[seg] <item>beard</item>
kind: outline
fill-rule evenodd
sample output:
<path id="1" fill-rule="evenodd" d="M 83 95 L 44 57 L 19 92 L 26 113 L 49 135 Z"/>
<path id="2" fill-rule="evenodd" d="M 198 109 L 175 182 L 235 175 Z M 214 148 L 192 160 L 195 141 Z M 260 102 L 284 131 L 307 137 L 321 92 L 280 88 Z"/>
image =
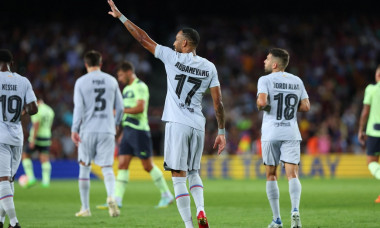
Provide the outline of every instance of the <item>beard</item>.
<path id="1" fill-rule="evenodd" d="M 265 74 L 266 73 L 272 73 L 272 69 L 271 69 L 268 67 L 264 67 Z"/>

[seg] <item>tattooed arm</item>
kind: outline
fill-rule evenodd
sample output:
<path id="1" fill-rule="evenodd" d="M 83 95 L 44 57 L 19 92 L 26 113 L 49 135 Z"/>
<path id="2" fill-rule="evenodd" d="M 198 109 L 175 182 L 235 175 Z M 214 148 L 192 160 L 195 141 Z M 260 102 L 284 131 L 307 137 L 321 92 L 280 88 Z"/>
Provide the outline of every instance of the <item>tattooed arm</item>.
<path id="1" fill-rule="evenodd" d="M 150 38 L 145 31 L 144 31 L 129 20 L 124 21 L 124 25 L 133 37 L 146 49 L 154 55 L 156 46 L 157 46 L 157 43 Z M 108 4 L 110 5 L 111 9 L 112 10 L 107 13 L 109 14 L 116 18 L 119 18 L 123 16 L 119 10 L 117 8 L 112 0 L 108 0 Z"/>
<path id="2" fill-rule="evenodd" d="M 221 90 L 219 86 L 215 87 L 210 88 L 211 94 L 213 101 L 215 113 L 218 124 L 218 129 L 225 129 L 225 124 L 224 107 L 222 101 L 222 99 Z M 220 133 L 218 132 L 213 148 L 219 147 L 218 148 L 218 155 L 222 152 L 226 145 L 225 133 Z"/>

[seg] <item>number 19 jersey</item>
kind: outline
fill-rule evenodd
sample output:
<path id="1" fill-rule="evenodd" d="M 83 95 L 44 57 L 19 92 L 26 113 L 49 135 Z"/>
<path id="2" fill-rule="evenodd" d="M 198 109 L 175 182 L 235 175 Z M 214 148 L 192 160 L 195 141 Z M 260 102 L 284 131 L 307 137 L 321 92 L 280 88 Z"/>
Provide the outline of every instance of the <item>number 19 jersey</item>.
<path id="1" fill-rule="evenodd" d="M 22 146 L 23 142 L 23 132 L 20 120 L 24 106 L 37 100 L 32 88 L 31 84 L 28 79 L 16 73 L 8 72 L 0 72 L 0 108 L 1 112 L 0 116 L 0 143 L 16 146 Z"/>
<path id="2" fill-rule="evenodd" d="M 201 103 L 202 101 L 203 95 L 208 88 L 220 86 L 217 71 L 213 63 L 204 58 L 198 56 L 194 56 L 193 53 L 179 53 L 165 46 L 157 45 L 155 51 L 155 57 L 161 60 L 165 65 L 167 76 L 167 91 L 164 109 L 162 119 L 163 121 L 180 123 L 194 128 L 203 131 L 205 130 L 205 117 L 203 116 Z"/>
<path id="3" fill-rule="evenodd" d="M 271 107 L 270 112 L 264 111 L 264 114 L 262 124 L 262 134 L 261 141 L 267 141 L 292 140 L 302 140 L 299 130 L 297 120 L 297 114 L 298 106 L 301 100 L 308 98 L 308 96 L 301 78 L 286 72 L 275 72 L 268 75 L 260 77 L 258 83 L 258 90 L 257 94 L 263 93 L 268 95 L 268 103 Z"/>

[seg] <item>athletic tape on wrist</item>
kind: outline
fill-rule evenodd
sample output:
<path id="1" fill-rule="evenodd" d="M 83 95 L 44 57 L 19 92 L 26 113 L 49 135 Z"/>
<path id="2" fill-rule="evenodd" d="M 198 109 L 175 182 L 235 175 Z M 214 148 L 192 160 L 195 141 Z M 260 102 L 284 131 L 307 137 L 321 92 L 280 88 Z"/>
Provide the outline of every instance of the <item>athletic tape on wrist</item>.
<path id="1" fill-rule="evenodd" d="M 124 24 L 128 19 L 122 14 L 119 18 L 120 21 Z"/>
<path id="2" fill-rule="evenodd" d="M 218 135 L 225 135 L 225 129 L 218 129 Z"/>

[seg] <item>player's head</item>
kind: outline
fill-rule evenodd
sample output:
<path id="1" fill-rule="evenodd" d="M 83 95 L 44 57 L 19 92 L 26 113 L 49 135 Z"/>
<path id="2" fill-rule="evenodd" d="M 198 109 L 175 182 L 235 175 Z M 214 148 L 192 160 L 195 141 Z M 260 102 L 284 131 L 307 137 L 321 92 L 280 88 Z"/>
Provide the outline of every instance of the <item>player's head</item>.
<path id="1" fill-rule="evenodd" d="M 376 70 L 375 77 L 376 82 L 380 82 L 380 65 L 378 65 Z"/>
<path id="2" fill-rule="evenodd" d="M 13 57 L 10 51 L 6 49 L 0 49 L 0 70 L 3 71 L 10 71 L 10 66 L 12 65 L 13 61 Z"/>
<path id="3" fill-rule="evenodd" d="M 198 33 L 195 29 L 191 28 L 183 28 L 177 33 L 176 38 L 176 39 L 173 45 L 175 50 L 178 52 L 183 53 L 187 53 L 191 52 L 196 49 L 199 43 L 200 39 L 200 37 Z"/>
<path id="4" fill-rule="evenodd" d="M 84 56 L 84 60 L 86 68 L 93 67 L 100 67 L 102 64 L 102 58 L 101 54 L 97 51 L 93 50 L 86 52 Z"/>
<path id="5" fill-rule="evenodd" d="M 289 62 L 289 58 L 290 58 L 289 54 L 286 50 L 278 48 L 272 48 L 274 49 L 270 49 L 266 59 L 264 62 L 265 68 L 265 72 L 272 73 L 270 72 L 284 71 L 287 66 Z"/>
<path id="6" fill-rule="evenodd" d="M 131 79 L 134 77 L 134 68 L 133 64 L 127 61 L 122 61 L 117 67 L 117 73 L 118 81 L 122 83 L 123 84 L 130 84 Z"/>

